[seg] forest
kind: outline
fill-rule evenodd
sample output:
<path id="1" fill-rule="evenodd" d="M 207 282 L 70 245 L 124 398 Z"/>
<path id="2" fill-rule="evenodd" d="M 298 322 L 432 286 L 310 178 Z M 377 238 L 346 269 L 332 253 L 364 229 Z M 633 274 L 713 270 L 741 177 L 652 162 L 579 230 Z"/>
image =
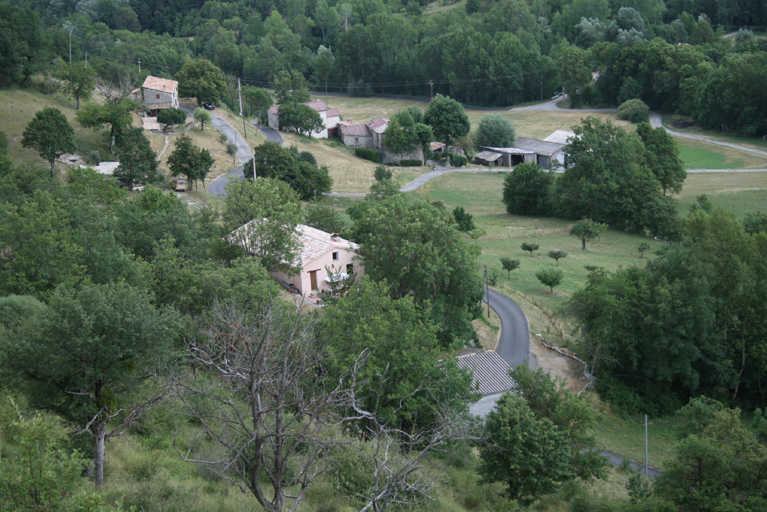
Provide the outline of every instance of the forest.
<path id="1" fill-rule="evenodd" d="M 675 139 L 646 122 L 651 108 L 674 123 L 742 137 L 767 137 L 767 3 L 763 0 L 468 0 L 458 3 L 391 0 L 241 0 L 237 1 L 7 0 L 0 4 L 0 88 L 68 98 L 78 129 L 93 130 L 102 154 L 120 160 L 114 180 L 87 168 L 59 172 L 58 157 L 91 146 L 74 146 L 74 126 L 56 107 L 39 108 L 21 134 L 5 130 L 11 119 L 0 119 L 0 510 L 242 510 L 334 512 L 395 510 L 589 510 L 642 511 L 767 509 L 767 403 L 764 395 L 767 280 L 767 214 L 737 216 L 700 194 L 688 212 L 678 202 L 687 178 Z M 328 168 L 307 150 L 317 118 L 301 125 L 310 90 L 353 98 L 433 97 L 429 105 L 392 112 L 386 143 L 403 152 L 435 139 L 473 151 L 481 145 L 510 145 L 515 130 L 503 117 L 484 116 L 473 133 L 463 107 L 500 108 L 563 97 L 565 107 L 618 107 L 632 125 L 584 116 L 565 149 L 568 167 L 561 175 L 524 163 L 493 184 L 508 217 L 569 222 L 566 233 L 584 252 L 609 230 L 641 238 L 641 265 L 613 268 L 588 263 L 586 277 L 557 314 L 568 319 L 568 347 L 584 359 L 597 393 L 573 391 L 562 378 L 522 365 L 510 370 L 518 392 L 504 395 L 484 421 L 468 414 L 479 395 L 470 373 L 455 362 L 460 350 L 476 348 L 484 317 L 481 263 L 491 221 L 425 195 L 398 192 L 390 167 L 376 166 L 367 198 L 336 203 L 322 197 L 334 187 Z M 227 186 L 227 198 L 192 204 L 168 190 L 150 142 L 135 122 L 131 91 L 149 75 L 178 80 L 182 97 L 237 112 L 238 82 L 242 82 L 245 117 L 256 118 L 277 102 L 293 117 L 301 147 L 263 143 L 254 148 L 259 171 Z M 357 243 L 365 271 L 324 297 L 324 308 L 310 307 L 278 285 L 269 272 L 289 271 L 299 249 L 294 233 L 300 223 L 327 230 Z M 625 418 L 648 414 L 679 429 L 661 476 L 652 482 L 623 464 L 614 470 L 596 450 L 606 413 Z M 209 150 L 195 146 L 187 132 L 177 137 L 167 160 L 169 174 L 203 186 L 216 161 Z M 559 249 L 547 252 L 552 264 L 533 274 L 551 297 L 563 279 L 560 264 L 574 257 Z M 230 234 L 255 219 L 250 235 L 260 241 L 257 251 L 245 251 Z M 35 149 L 44 163 L 12 159 L 11 146 Z M 186 123 L 185 113 L 169 109 L 161 121 L 172 128 Z M 519 260 L 502 257 L 508 281 L 524 270 Z M 210 133 L 211 113 L 199 107 L 191 117 Z M 540 245 L 526 240 L 520 247 L 533 258 Z M 457 115 L 454 124 L 440 122 L 440 108 Z"/>

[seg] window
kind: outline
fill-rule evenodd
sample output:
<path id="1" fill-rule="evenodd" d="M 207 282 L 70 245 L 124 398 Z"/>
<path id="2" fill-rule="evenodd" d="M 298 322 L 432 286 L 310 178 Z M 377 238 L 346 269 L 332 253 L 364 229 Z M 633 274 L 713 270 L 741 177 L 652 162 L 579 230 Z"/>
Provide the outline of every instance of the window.
<path id="1" fill-rule="evenodd" d="M 156 97 L 156 99 L 160 99 L 160 94 L 157 94 Z"/>
<path id="2" fill-rule="evenodd" d="M 351 274 L 352 274 L 354 270 L 353 267 L 353 263 L 352 265 L 351 263 L 346 265 L 346 273 L 350 275 Z"/>
<path id="3" fill-rule="evenodd" d="M 355 138 L 354 141 L 355 143 L 359 143 L 359 138 Z"/>
<path id="4" fill-rule="evenodd" d="M 332 260 L 336 261 L 337 260 L 339 259 L 339 253 L 337 252 L 333 252 L 332 255 Z"/>

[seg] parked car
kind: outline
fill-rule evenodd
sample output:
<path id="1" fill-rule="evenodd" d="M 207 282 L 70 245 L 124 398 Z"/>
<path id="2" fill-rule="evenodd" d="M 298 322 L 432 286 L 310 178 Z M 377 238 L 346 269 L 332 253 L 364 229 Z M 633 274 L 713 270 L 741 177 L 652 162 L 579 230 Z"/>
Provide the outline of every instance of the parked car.
<path id="1" fill-rule="evenodd" d="M 128 184 L 128 182 L 124 181 L 118 181 L 118 187 L 121 188 L 126 188 L 127 186 L 130 191 L 139 192 L 143 191 L 144 187 L 144 185 L 134 183 L 132 187 L 128 187 Z"/>
<path id="2" fill-rule="evenodd" d="M 171 183 L 171 187 L 172 187 L 174 191 L 186 191 L 187 189 L 186 180 L 182 178 L 177 177 L 172 179 Z"/>
<path id="3" fill-rule="evenodd" d="M 211 102 L 212 103 L 207 103 L 203 104 L 203 108 L 204 108 L 207 110 L 215 110 L 215 104 Z"/>

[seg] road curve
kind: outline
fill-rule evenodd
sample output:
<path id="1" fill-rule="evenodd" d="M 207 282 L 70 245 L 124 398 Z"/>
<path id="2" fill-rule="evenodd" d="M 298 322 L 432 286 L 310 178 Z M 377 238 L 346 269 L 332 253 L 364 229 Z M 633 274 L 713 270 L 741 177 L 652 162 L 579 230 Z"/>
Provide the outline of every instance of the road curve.
<path id="1" fill-rule="evenodd" d="M 498 343 L 495 351 L 513 368 L 529 360 L 530 347 L 528 322 L 521 308 L 508 297 L 490 288 L 489 292 L 490 306 L 498 315 L 501 323 L 501 330 Z M 488 302 L 488 292 L 482 300 Z"/>

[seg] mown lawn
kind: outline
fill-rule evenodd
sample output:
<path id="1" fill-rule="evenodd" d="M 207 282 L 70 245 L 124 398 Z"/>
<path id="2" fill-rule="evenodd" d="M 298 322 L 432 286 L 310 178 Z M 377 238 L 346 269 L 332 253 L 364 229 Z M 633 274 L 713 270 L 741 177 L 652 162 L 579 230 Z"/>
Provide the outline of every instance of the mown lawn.
<path id="1" fill-rule="evenodd" d="M 581 242 L 568 234 L 573 222 L 559 219 L 513 216 L 506 213 L 502 200 L 503 181 L 505 174 L 473 173 L 455 173 L 441 176 L 427 183 L 419 192 L 425 199 L 442 201 L 450 210 L 460 205 L 474 216 L 476 225 L 487 232 L 476 241 L 483 250 L 477 262 L 483 269 L 486 264 L 490 271 L 496 270 L 498 274 L 498 286 L 506 286 L 523 293 L 552 310 L 560 309 L 572 294 L 585 284 L 589 271 L 584 267 L 593 265 L 612 270 L 633 265 L 643 265 L 646 260 L 640 259 L 637 248 L 644 240 L 654 248 L 659 248 L 662 242 L 636 235 L 613 230 L 609 230 L 601 235 L 601 241 L 588 242 L 586 251 L 581 250 Z M 558 266 L 564 273 L 562 284 L 555 289 L 553 294 L 536 279 L 535 272 L 542 267 L 556 266 L 555 260 L 548 257 L 547 252 L 558 249 L 566 251 L 569 256 L 560 260 Z M 500 263 L 501 256 L 520 260 L 520 267 L 508 278 Z M 538 243 L 541 248 L 532 255 L 521 250 L 520 245 L 524 242 Z"/>
<path id="2" fill-rule="evenodd" d="M 767 172 L 747 172 L 741 173 L 729 172 L 727 173 L 690 173 L 685 181 L 683 189 L 679 197 L 679 210 L 682 215 L 686 214 L 699 195 L 706 193 L 714 206 L 732 210 L 738 218 L 743 218 L 746 214 L 758 211 L 767 212 Z"/>

